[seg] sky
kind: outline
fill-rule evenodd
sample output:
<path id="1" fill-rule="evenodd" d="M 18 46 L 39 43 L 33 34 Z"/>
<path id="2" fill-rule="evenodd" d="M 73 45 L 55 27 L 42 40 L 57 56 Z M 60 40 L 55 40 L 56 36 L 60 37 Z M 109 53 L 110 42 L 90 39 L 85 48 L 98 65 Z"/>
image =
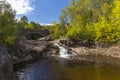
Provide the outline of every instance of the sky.
<path id="1" fill-rule="evenodd" d="M 69 0 L 7 0 L 11 5 L 14 10 L 16 10 L 16 15 L 18 16 L 16 16 L 18 19 L 23 16 L 28 16 L 26 17 L 30 20 L 28 21 L 33 21 L 43 24 L 50 24 L 54 22 L 59 22 L 59 16 L 61 15 L 61 11 L 64 7 L 69 5 Z"/>

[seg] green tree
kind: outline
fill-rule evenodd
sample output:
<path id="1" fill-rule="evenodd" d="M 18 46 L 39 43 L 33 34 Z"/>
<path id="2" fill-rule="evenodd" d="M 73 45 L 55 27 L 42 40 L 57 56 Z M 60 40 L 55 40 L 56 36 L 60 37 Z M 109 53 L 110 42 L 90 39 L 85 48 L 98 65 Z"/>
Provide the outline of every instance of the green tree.
<path id="1" fill-rule="evenodd" d="M 60 37 L 61 35 L 61 33 L 60 28 L 58 23 L 54 22 L 52 28 L 53 26 L 51 33 L 52 33 L 52 37 L 55 39 Z"/>
<path id="2" fill-rule="evenodd" d="M 32 21 L 29 23 L 30 27 L 28 28 L 35 29 L 42 29 L 42 26 L 40 24 L 33 21 Z"/>
<path id="3" fill-rule="evenodd" d="M 6 43 L 13 44 L 15 39 L 16 39 L 16 24 L 15 15 L 15 11 L 13 10 L 12 9 L 10 5 L 11 4 L 9 4 L 5 2 L 2 4 L 0 4 L 0 41 L 4 43 Z"/>
<path id="4" fill-rule="evenodd" d="M 120 1 L 118 0 L 71 0 L 71 4 L 63 9 L 60 21 L 64 23 L 67 21 L 69 22 L 69 25 L 66 26 L 64 30 L 65 32 L 66 30 L 66 34 L 63 35 L 70 39 L 80 39 L 90 41 L 88 40 L 97 41 L 101 43 L 115 43 L 120 41 Z M 64 25 L 65 27 L 65 24 Z"/>

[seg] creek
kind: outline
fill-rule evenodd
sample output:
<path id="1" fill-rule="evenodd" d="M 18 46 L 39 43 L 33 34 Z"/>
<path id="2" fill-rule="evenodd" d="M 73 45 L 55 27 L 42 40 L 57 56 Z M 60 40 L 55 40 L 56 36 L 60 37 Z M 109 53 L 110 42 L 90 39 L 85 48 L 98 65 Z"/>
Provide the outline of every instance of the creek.
<path id="1" fill-rule="evenodd" d="M 17 69 L 16 72 L 17 80 L 120 80 L 120 66 L 102 62 L 94 62 L 90 60 L 86 59 L 75 59 L 71 57 L 73 57 L 77 54 L 69 52 L 68 54 L 68 50 L 61 46 L 57 45 L 59 47 L 60 51 L 59 56 L 55 57 L 45 57 L 38 60 L 34 62 L 24 65 L 24 67 Z"/>

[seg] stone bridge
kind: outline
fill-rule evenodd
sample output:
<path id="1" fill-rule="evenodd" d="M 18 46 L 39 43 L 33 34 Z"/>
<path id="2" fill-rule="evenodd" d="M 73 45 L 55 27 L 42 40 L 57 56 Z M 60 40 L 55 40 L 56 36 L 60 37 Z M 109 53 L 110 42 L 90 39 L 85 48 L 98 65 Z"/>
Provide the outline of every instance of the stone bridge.
<path id="1" fill-rule="evenodd" d="M 28 29 L 24 31 L 23 34 L 25 36 L 30 39 L 35 39 L 39 38 L 44 37 L 50 34 L 50 33 L 47 29 L 41 30 L 34 29 L 36 30 L 32 29 L 34 30 L 30 29 Z"/>
<path id="2" fill-rule="evenodd" d="M 37 35 L 36 34 L 43 36 L 42 37 L 46 36 L 50 34 L 48 30 L 47 29 L 41 30 L 39 30 L 35 29 L 37 30 L 28 29 L 24 31 L 24 35 L 26 36 L 29 35 L 35 35 L 33 34 Z"/>

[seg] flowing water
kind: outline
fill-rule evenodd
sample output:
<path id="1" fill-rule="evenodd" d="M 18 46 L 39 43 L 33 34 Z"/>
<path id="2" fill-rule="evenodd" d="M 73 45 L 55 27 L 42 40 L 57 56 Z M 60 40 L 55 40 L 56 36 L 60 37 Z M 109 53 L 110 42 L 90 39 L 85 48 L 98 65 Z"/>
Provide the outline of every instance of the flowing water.
<path id="1" fill-rule="evenodd" d="M 54 44 L 60 49 L 59 53 L 59 57 L 62 58 L 67 58 L 74 57 L 76 54 L 73 52 L 64 47 L 59 45 L 60 44 Z"/>
<path id="2" fill-rule="evenodd" d="M 44 58 L 36 61 L 36 62 L 28 64 L 25 64 L 27 65 L 23 67 L 25 68 L 19 69 L 17 71 L 17 76 L 18 80 L 120 80 L 120 66 L 118 65 L 114 65 L 106 63 L 100 62 L 98 62 L 98 63 L 87 60 L 69 59 L 68 60 L 68 56 L 70 59 L 70 55 L 69 57 L 65 50 L 61 51 L 66 53 L 65 54 L 64 56 L 64 53 L 61 53 L 60 52 L 60 57 L 55 58 L 51 57 Z M 63 49 L 63 48 L 64 47 L 60 48 Z M 62 57 L 61 55 L 62 54 Z"/>

